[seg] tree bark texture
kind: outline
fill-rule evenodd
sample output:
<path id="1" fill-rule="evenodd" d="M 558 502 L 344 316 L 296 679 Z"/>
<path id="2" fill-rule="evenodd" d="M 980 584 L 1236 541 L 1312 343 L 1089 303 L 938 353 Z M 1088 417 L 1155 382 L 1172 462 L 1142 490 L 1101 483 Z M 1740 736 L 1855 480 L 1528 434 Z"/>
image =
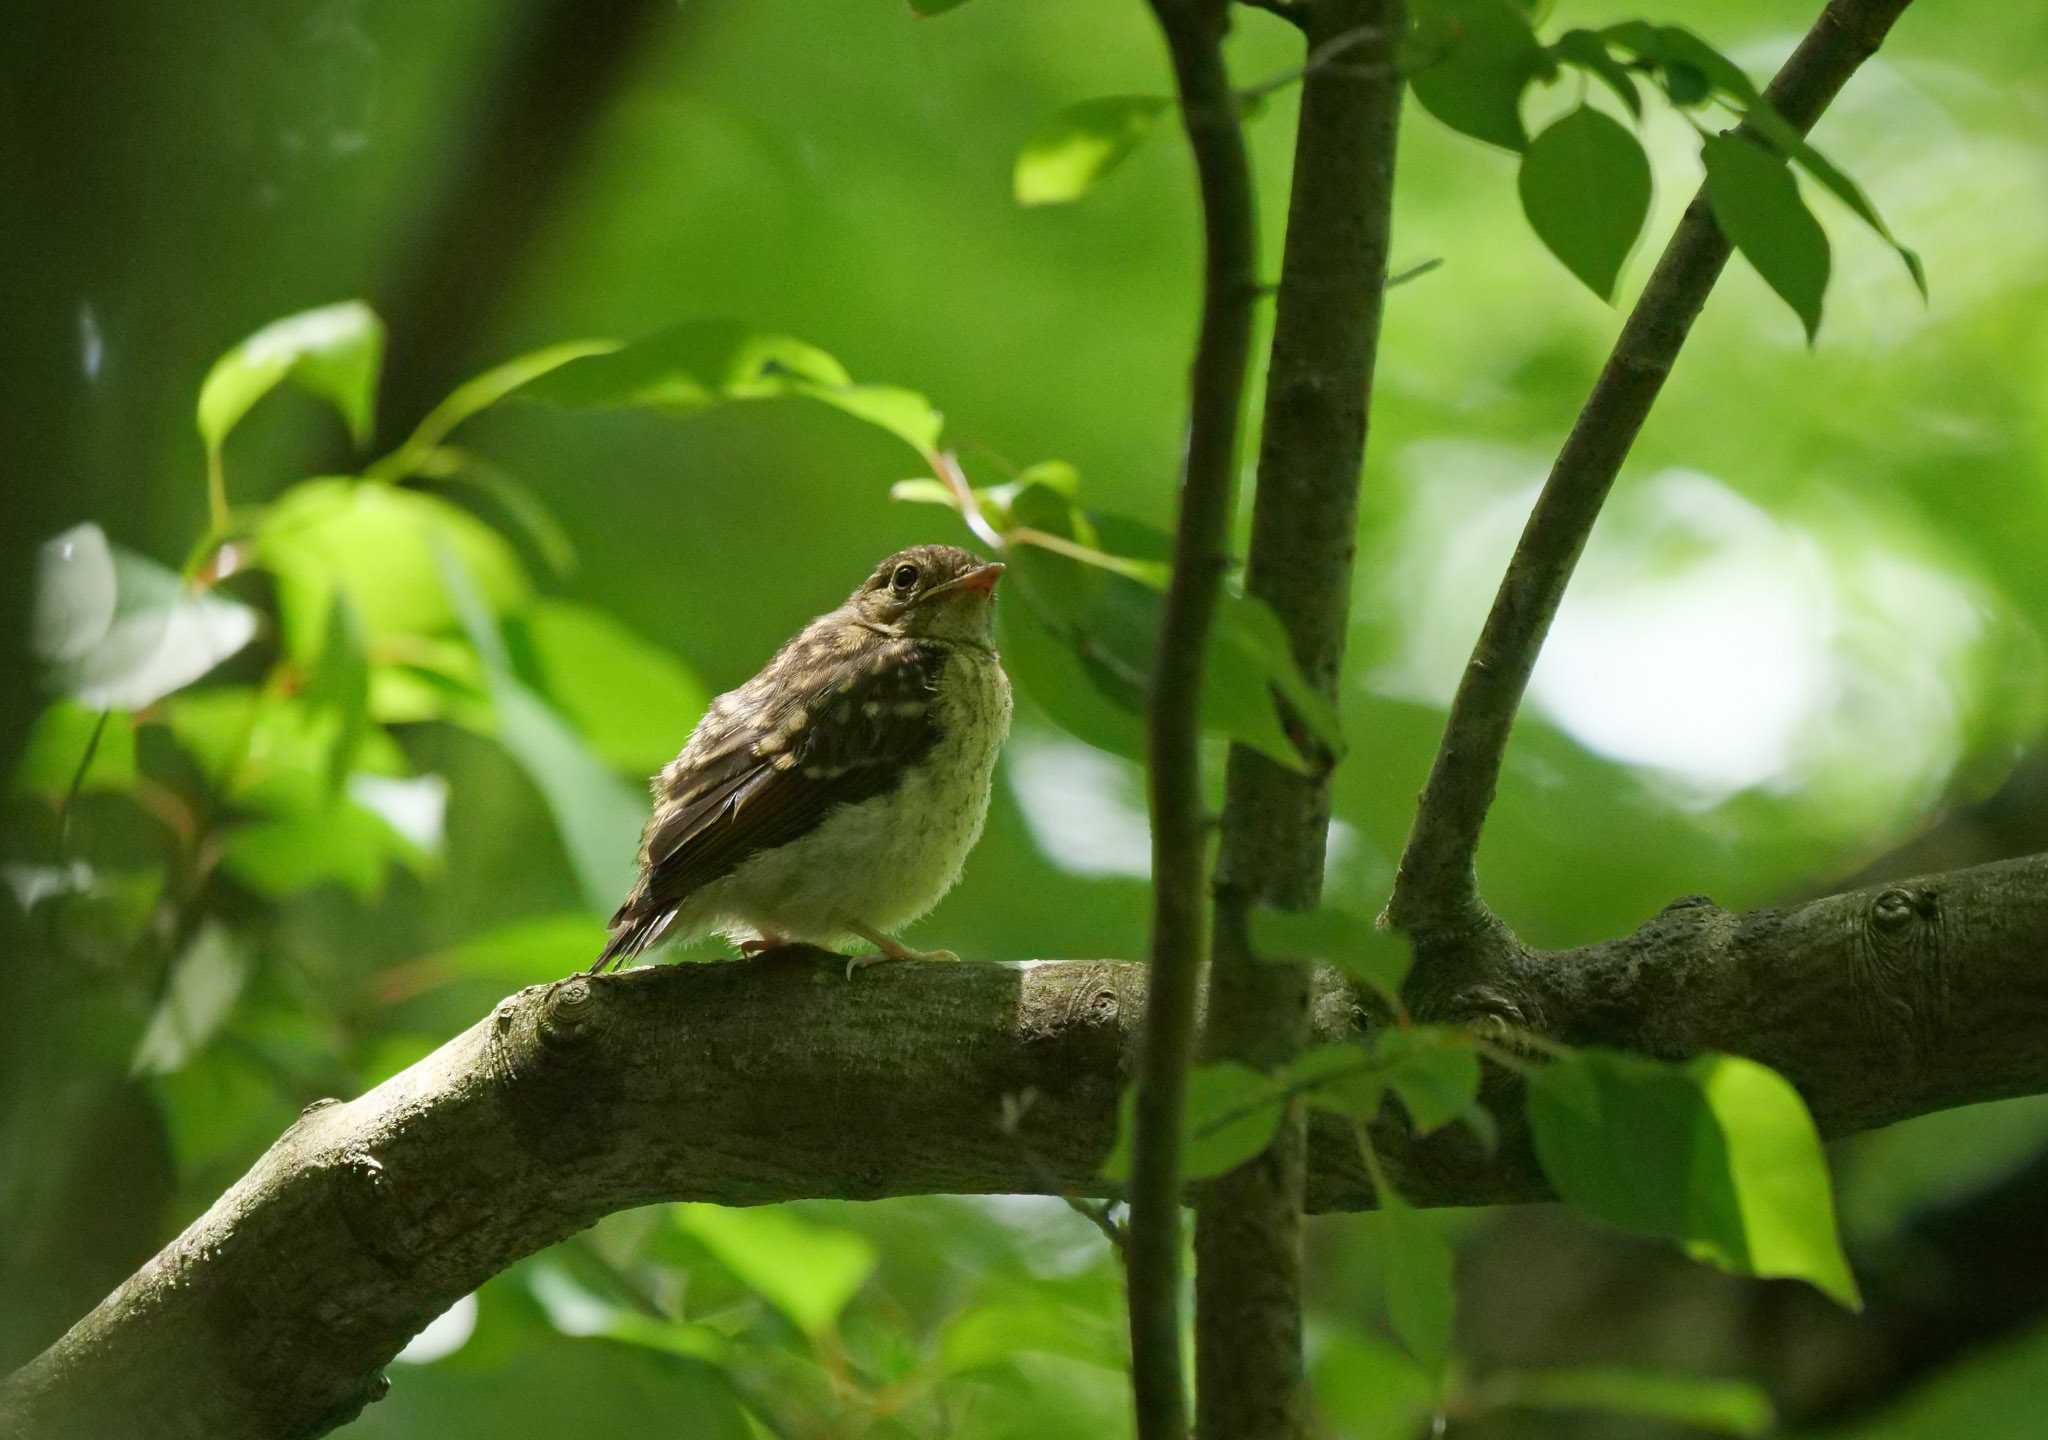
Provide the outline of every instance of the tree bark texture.
<path id="1" fill-rule="evenodd" d="M 1404 17 L 1400 0 L 1314 0 L 1298 16 L 1311 59 L 1303 80 L 1287 231 L 1269 363 L 1246 587 L 1277 614 L 1304 677 L 1334 702 L 1347 639 L 1361 469 L 1387 266 L 1395 148 L 1402 83 L 1394 61 Z M 1306 1147 L 1305 1117 L 1295 1105 L 1262 1155 L 1206 1187 L 1196 1223 L 1197 1432 L 1208 1440 L 1288 1440 L 1304 1433 L 1306 1415 L 1301 1336 L 1302 1213 Z M 1256 906 L 1311 909 L 1319 899 L 1330 813 L 1328 753 L 1310 775 L 1299 775 L 1241 745 L 1230 750 L 1217 877 L 1205 1055 L 1270 1070 L 1286 1065 L 1307 1039 L 1312 976 L 1307 964 L 1254 955 L 1248 925 Z"/>
<path id="2" fill-rule="evenodd" d="M 1105 961 L 880 966 L 847 983 L 840 960 L 788 950 L 755 960 L 662 966 L 527 988 L 425 1060 L 354 1101 L 315 1106 L 210 1210 L 0 1390 L 0 1434 L 268 1440 L 325 1433 L 381 1393 L 380 1369 L 431 1318 L 494 1273 L 616 1210 L 673 1199 L 749 1204 L 802 1198 L 1059 1191 L 1110 1193 L 1094 1176 L 1110 1145 L 1144 998 L 1145 966 Z M 1774 1065 L 1799 1086 L 1824 1134 L 1839 1135 L 1959 1104 L 2048 1090 L 2048 854 L 1737 915 L 1696 897 L 1673 903 L 1629 936 L 1565 952 L 1486 951 L 1463 959 L 1460 985 L 1419 1000 L 1429 1015 L 1530 1024 L 1557 1038 L 1673 1057 L 1717 1049 Z M 1456 1128 L 1417 1143 L 1390 1111 L 1374 1133 L 1397 1184 L 1416 1203 L 1472 1205 L 1547 1198 L 1511 1089 L 1495 1079 L 1503 1147 L 1489 1159 Z M 1346 1126 L 1319 1120 L 1310 1127 L 1307 1194 L 1310 1209 L 1364 1208 L 1372 1195 Z M 1319 1039 L 1355 1034 L 1362 1012 L 1333 972 L 1318 971 L 1310 1020 Z M 1019 1135 L 1003 1132 L 1003 1100 L 1032 1092 Z"/>

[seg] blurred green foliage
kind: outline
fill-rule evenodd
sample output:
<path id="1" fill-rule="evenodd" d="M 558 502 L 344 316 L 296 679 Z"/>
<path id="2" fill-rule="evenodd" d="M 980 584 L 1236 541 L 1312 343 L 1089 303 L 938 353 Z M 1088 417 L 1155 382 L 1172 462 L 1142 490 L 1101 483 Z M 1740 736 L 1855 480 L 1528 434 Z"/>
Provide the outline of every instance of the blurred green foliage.
<path id="1" fill-rule="evenodd" d="M 928 463 L 944 436 L 995 531 L 1050 534 L 1068 550 L 1019 543 L 1002 640 L 1022 693 L 1017 739 L 982 847 L 925 933 L 975 958 L 1141 954 L 1144 859 L 1133 719 L 1180 433 L 1195 243 L 1185 158 L 1152 102 L 1168 82 L 1144 6 L 804 6 L 782 0 L 656 6 L 540 207 L 504 234 L 469 329 L 423 332 L 434 255 L 478 241 L 446 216 L 510 211 L 475 163 L 493 110 L 550 137 L 513 98 L 553 75 L 527 48 L 550 7 L 295 0 L 249 11 L 80 4 L 21 16 L 5 113 L 62 163 L 28 167 L 12 269 L 27 282 L 17 462 L 50 534 L 72 524 L 79 600 L 50 622 L 63 699 L 42 710 L 12 781 L 6 874 L 63 989 L 8 1058 L 48 1098 L 6 1111 L 0 1206 L 16 1239 L 2 1364 L 35 1350 L 245 1169 L 308 1100 L 376 1084 L 475 1019 L 506 990 L 586 963 L 631 857 L 642 777 L 674 751 L 699 711 L 896 544 L 962 535 L 950 489 Z M 1819 127 L 1812 156 L 1766 128 L 1766 185 L 1817 219 L 1801 263 L 1770 218 L 1717 291 L 1596 535 L 1519 731 L 1481 861 L 1489 898 L 1538 944 L 1611 935 L 1687 891 L 1743 907 L 1813 888 L 1996 787 L 2045 728 L 2048 504 L 2046 20 L 1983 0 L 1917 10 Z M 1652 254 L 1701 176 L 1693 118 L 1716 128 L 1810 18 L 1758 0 L 1629 14 L 1559 4 L 1521 42 L 1517 8 L 1431 2 L 1423 21 L 1484 10 L 1505 41 L 1460 53 L 1428 30 L 1399 165 L 1395 266 L 1444 262 L 1390 297 L 1369 452 L 1349 678 L 1326 734 L 1344 736 L 1327 914 L 1296 928 L 1307 950 L 1358 932 L 1382 900 L 1454 679 L 1533 489 L 1600 360 Z M 1107 1436 L 1126 1425 L 1116 1264 L 1098 1234 L 1055 1202 L 938 1199 L 713 1215 L 691 1209 L 628 1213 L 497 1278 L 357 1425 L 366 1435 L 627 1433 Z M 1334 1435 L 1412 1434 L 1440 1402 L 1461 1418 L 1586 1407 L 1761 1430 L 1756 1392 L 1617 1370 L 1514 1375 L 1454 1347 L 1441 1276 L 1470 1216 L 1321 1221 L 1313 1316 L 1317 1405 Z M 1840 1147 L 1841 1204 L 1853 1249 L 2006 1172 L 2048 1138 L 2038 1103 L 1960 1110 Z M 2048 1346 L 2038 1334 L 1961 1367 L 1870 1435 L 2027 1433 L 2023 1395 Z M 1279 254 L 1295 95 L 1279 84 L 1251 112 L 1265 254 Z M 1287 27 L 1243 11 L 1230 58 L 1248 88 L 1301 63 Z M 1287 678 L 1249 610 L 1217 688 L 1224 706 Z M 1635 173 L 1609 122 L 1649 158 L 1647 219 L 1576 205 L 1587 175 Z M 1212 727 L 1287 760 L 1293 744 L 1260 703 L 1211 714 Z M 1657 27 L 1677 20 L 1733 58 L 1734 78 Z M 1903 283 L 1893 234 L 1925 259 L 1930 300 Z M 1369 956 L 1364 977 L 1393 989 L 1406 957 Z"/>

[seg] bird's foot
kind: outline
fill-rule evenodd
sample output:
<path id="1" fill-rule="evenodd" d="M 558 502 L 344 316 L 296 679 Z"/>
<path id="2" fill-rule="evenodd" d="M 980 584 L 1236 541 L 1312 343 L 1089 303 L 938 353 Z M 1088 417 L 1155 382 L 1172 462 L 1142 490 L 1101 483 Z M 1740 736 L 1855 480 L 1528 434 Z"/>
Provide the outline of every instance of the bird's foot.
<path id="1" fill-rule="evenodd" d="M 743 956 L 753 956 L 772 950 L 784 947 L 791 943 L 787 938 L 764 932 L 758 938 L 739 942 L 738 947 Z"/>
<path id="2" fill-rule="evenodd" d="M 895 961 L 959 962 L 960 958 L 955 952 L 943 949 L 924 951 L 913 949 L 882 933 L 859 925 L 850 925 L 852 932 L 875 945 L 880 953 L 850 957 L 845 974 L 850 982 L 858 970 L 886 960 Z"/>

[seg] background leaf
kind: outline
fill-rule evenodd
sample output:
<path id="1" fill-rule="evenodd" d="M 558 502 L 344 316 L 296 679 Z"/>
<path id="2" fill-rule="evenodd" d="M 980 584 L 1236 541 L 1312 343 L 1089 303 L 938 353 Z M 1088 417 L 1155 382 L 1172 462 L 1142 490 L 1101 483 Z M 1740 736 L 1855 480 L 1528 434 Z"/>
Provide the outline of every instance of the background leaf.
<path id="1" fill-rule="evenodd" d="M 1274 1079 L 1238 1062 L 1217 1062 L 1198 1065 L 1190 1069 L 1182 1135 L 1182 1169 L 1185 1180 L 1200 1180 L 1223 1174 L 1259 1154 L 1270 1142 L 1279 1120 L 1283 1103 Z M 1135 1085 L 1124 1091 L 1116 1143 L 1101 1169 L 1104 1177 L 1121 1182 L 1129 1178 L 1133 1155 Z"/>
<path id="2" fill-rule="evenodd" d="M 286 378 L 336 406 L 358 446 L 367 443 L 372 431 L 375 398 L 384 344 L 384 326 L 375 313 L 360 301 L 348 301 L 290 315 L 258 330 L 217 360 L 201 386 L 197 406 L 198 431 L 209 451 L 217 455 L 230 431 L 257 401 Z"/>
<path id="3" fill-rule="evenodd" d="M 1488 1376 L 1476 1396 L 1482 1408 L 1582 1411 L 1631 1416 L 1735 1436 L 1759 1436 L 1771 1433 L 1775 1419 L 1769 1395 L 1756 1385 L 1742 1381 L 1607 1367 L 1496 1372 Z"/>
<path id="4" fill-rule="evenodd" d="M 76 538 L 64 541 L 68 554 L 38 577 L 39 594 L 61 593 L 68 598 L 50 604 L 66 606 L 63 647 L 68 656 L 50 670 L 50 685 L 94 710 L 140 710 L 194 681 L 243 648 L 257 634 L 258 614 L 239 601 L 188 586 L 178 575 L 151 560 L 72 532 Z M 93 640 L 86 638 L 102 606 L 98 597 L 86 609 L 78 594 L 89 584 L 97 592 L 104 579 L 96 554 L 103 546 L 111 564 L 116 592 L 108 623 Z M 48 562 L 55 553 L 46 547 L 42 557 Z"/>
<path id="5" fill-rule="evenodd" d="M 1172 103 L 1158 96 L 1113 96 L 1086 100 L 1062 109 L 1033 132 L 1018 154 L 1013 173 L 1013 195 L 1018 204 L 1028 206 L 1069 203 L 1082 197 L 1105 175 L 1122 163 L 1151 132 Z"/>
<path id="6" fill-rule="evenodd" d="M 874 1271 L 878 1259 L 872 1242 L 850 1230 L 817 1224 L 786 1207 L 732 1208 L 699 1203 L 670 1207 L 673 1223 L 704 1245 L 728 1269 L 790 1317 L 804 1331 L 815 1336 L 831 1330 L 843 1308 Z"/>

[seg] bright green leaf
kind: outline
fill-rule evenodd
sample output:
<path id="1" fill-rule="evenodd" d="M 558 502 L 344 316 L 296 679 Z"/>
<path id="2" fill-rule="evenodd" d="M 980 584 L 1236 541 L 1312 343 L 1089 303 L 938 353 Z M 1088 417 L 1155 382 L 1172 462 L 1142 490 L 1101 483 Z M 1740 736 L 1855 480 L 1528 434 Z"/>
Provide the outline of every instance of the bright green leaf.
<path id="1" fill-rule="evenodd" d="M 651 644 L 601 610 L 567 601 L 542 600 L 507 626 L 514 647 L 540 694 L 558 708 L 607 765 L 642 776 L 661 769 L 673 756 L 710 701 L 704 685 L 670 653 Z"/>
<path id="2" fill-rule="evenodd" d="M 308 704 L 331 709 L 339 721 L 328 764 L 329 791 L 339 791 L 351 770 L 369 719 L 369 669 L 362 623 L 345 589 L 334 589 L 324 643 L 308 677 L 303 696 Z"/>
<path id="3" fill-rule="evenodd" d="M 1530 80 L 1545 72 L 1551 62 L 1536 39 L 1525 13 L 1507 0 L 1420 0 L 1411 8 L 1418 27 L 1404 50 L 1404 68 L 1410 69 L 1412 89 L 1422 106 L 1450 127 L 1475 138 L 1520 151 L 1528 138 L 1519 112 L 1522 92 Z"/>
<path id="4" fill-rule="evenodd" d="M 1741 1381 L 1606 1367 L 1578 1369 L 1497 1371 L 1487 1376 L 1476 1398 L 1481 1409 L 1518 1409 L 1585 1411 L 1637 1417 L 1738 1436 L 1760 1436 L 1770 1433 L 1776 1421 L 1769 1397 L 1759 1386 Z"/>
<path id="5" fill-rule="evenodd" d="M 326 884 L 340 884 L 366 903 L 380 895 L 389 864 L 396 862 L 418 870 L 428 866 L 430 857 L 378 815 L 348 799 L 340 799 L 327 811 L 302 810 L 234 826 L 227 832 L 222 848 L 222 870 L 242 883 L 272 899 L 284 899 Z"/>
<path id="6" fill-rule="evenodd" d="M 214 686 L 173 696 L 162 708 L 162 718 L 181 747 L 192 757 L 206 781 L 240 808 L 276 815 L 295 815 L 326 810 L 332 796 L 326 776 L 341 719 L 329 709 L 316 708 L 300 698 L 261 693 L 247 687 Z M 355 771 L 394 776 L 405 773 L 404 755 L 383 730 L 368 726 L 360 737 L 353 764 Z"/>
<path id="7" fill-rule="evenodd" d="M 1680 1066 L 1589 1049 L 1549 1063 L 1529 1083 L 1528 1110 L 1538 1158 L 1561 1196 L 1580 1210 L 1627 1230 L 1676 1239 L 1695 1257 L 1736 1273 L 1804 1279 L 1851 1309 L 1861 1304 L 1837 1236 L 1826 1164 L 1813 1123 L 1796 1091 L 1779 1075 L 1754 1061 L 1710 1055 Z"/>
<path id="8" fill-rule="evenodd" d="M 1799 315 L 1810 344 L 1816 336 L 1830 267 L 1830 250 L 1824 231 L 1808 210 L 1786 161 L 1739 133 L 1707 136 L 1703 153 L 1707 170 L 1707 192 L 1716 220 L 1732 242 L 1771 287 Z"/>
<path id="9" fill-rule="evenodd" d="M 1454 1320 L 1453 1249 L 1436 1224 L 1388 1188 L 1378 1194 L 1385 1237 L 1387 1303 L 1393 1331 L 1426 1375 L 1439 1387 L 1443 1382 L 1453 1341 Z"/>
<path id="10" fill-rule="evenodd" d="M 1312 686 L 1294 660 L 1292 645 L 1278 616 L 1264 600 L 1226 587 L 1220 596 L 1210 645 L 1208 690 L 1257 696 L 1272 710 L 1271 692 L 1277 692 L 1289 708 L 1289 716 L 1335 757 L 1343 756 L 1343 739 L 1332 702 Z M 1312 749 L 1280 725 L 1277 713 L 1274 727 L 1285 739 L 1284 755 L 1260 744 L 1264 752 L 1292 768 L 1306 768 Z"/>
<path id="11" fill-rule="evenodd" d="M 604 914 L 592 912 L 569 912 L 525 918 L 493 928 L 431 958 L 433 964 L 464 978 L 486 979 L 495 984 L 520 986 L 557 977 L 588 965 L 602 945 L 605 937 Z"/>
<path id="12" fill-rule="evenodd" d="M 249 960 L 228 928 L 208 918 L 173 966 L 169 983 L 133 1055 L 130 1068 L 132 1074 L 164 1075 L 179 1069 L 210 1041 L 232 1010 L 248 976 Z"/>
<path id="13" fill-rule="evenodd" d="M 1320 960 L 1333 964 L 1391 1001 L 1398 996 L 1412 962 L 1411 946 L 1398 932 L 1380 928 L 1369 918 L 1329 908 L 1308 912 L 1292 912 L 1263 907 L 1254 912 L 1252 924 L 1255 951 L 1262 955 L 1283 958 Z"/>
<path id="14" fill-rule="evenodd" d="M 96 712 L 70 700 L 59 700 L 46 707 L 37 717 L 28 736 L 13 781 L 16 792 L 60 800 L 75 788 L 80 792 L 127 792 L 137 780 L 134 722 L 128 715 L 116 712 Z"/>
<path id="15" fill-rule="evenodd" d="M 32 631 L 32 648 L 39 659 L 54 664 L 80 660 L 105 639 L 115 617 L 118 597 L 118 579 L 112 548 L 98 525 L 83 522 L 43 543 L 39 549 Z"/>
<path id="16" fill-rule="evenodd" d="M 705 1204 L 684 1204 L 670 1208 L 674 1223 L 705 1246 L 733 1275 L 784 1313 L 806 1333 L 814 1336 L 830 1332 L 845 1306 L 873 1272 L 879 1259 L 873 1243 L 855 1231 L 818 1224 L 784 1207 L 734 1208 Z"/>
<path id="17" fill-rule="evenodd" d="M 1018 155 L 1012 177 L 1015 202 L 1027 206 L 1066 203 L 1079 199 L 1102 177 L 1124 161 L 1148 135 L 1172 102 L 1157 96 L 1112 96 L 1088 100 L 1063 108 L 1032 133 Z"/>
<path id="18" fill-rule="evenodd" d="M 371 309 L 357 300 L 301 312 L 270 323 L 230 350 L 214 364 L 201 386 L 197 407 L 198 430 L 209 452 L 217 454 L 230 431 L 259 399 L 286 378 L 336 405 L 358 446 L 367 443 L 372 431 L 375 397 L 384 344 L 384 325 Z"/>
<path id="19" fill-rule="evenodd" d="M 1380 1106 L 1385 1092 L 1380 1068 L 1367 1045 L 1353 1042 L 1335 1042 L 1305 1049 L 1290 1062 L 1281 1078 L 1311 1106 L 1370 1121 Z"/>
<path id="20" fill-rule="evenodd" d="M 1462 1116 L 1476 1102 L 1481 1078 L 1479 1061 L 1468 1037 L 1454 1028 L 1441 1026 L 1382 1027 L 1374 1037 L 1373 1056 L 1380 1066 L 1385 1086 L 1400 1099 L 1417 1134 L 1427 1134 Z"/>
<path id="21" fill-rule="evenodd" d="M 1227 1061 L 1198 1065 L 1189 1071 L 1181 1141 L 1183 1177 L 1188 1180 L 1207 1179 L 1227 1172 L 1264 1151 L 1278 1125 L 1285 1097 L 1273 1078 L 1240 1063 Z M 1124 1091 L 1116 1143 L 1101 1172 L 1108 1179 L 1125 1182 L 1131 1173 L 1136 1085 Z"/>
<path id="22" fill-rule="evenodd" d="M 424 454 L 415 472 L 441 489 L 468 489 L 487 502 L 529 545 L 551 573 L 562 578 L 572 573 L 576 565 L 576 549 L 566 530 L 533 490 L 483 458 L 453 446 L 439 446 Z"/>
<path id="23" fill-rule="evenodd" d="M 1116 1367 L 1123 1362 L 1123 1337 L 1118 1326 L 1097 1310 L 1050 1297 L 1001 1301 L 977 1306 L 958 1315 L 947 1324 L 939 1355 L 941 1371 L 950 1375 L 984 1370 L 1005 1364 L 1021 1351 L 1059 1355 L 1099 1366 Z"/>
<path id="24" fill-rule="evenodd" d="M 1647 219 L 1651 196 L 1651 171 L 1640 144 L 1627 129 L 1601 112 L 1583 105 L 1538 134 L 1524 153 L 1519 176 L 1520 201 L 1532 226 L 1553 254 L 1598 296 L 1612 303 L 1621 266 L 1634 246 Z"/>
<path id="25" fill-rule="evenodd" d="M 286 651 L 303 662 L 320 653 L 335 589 L 346 590 L 358 615 L 373 659 L 396 637 L 430 636 L 456 627 L 457 618 L 435 557 L 443 545 L 458 555 L 492 613 L 522 606 L 529 593 L 528 581 L 510 544 L 474 515 L 437 497 L 386 485 L 326 477 L 305 482 L 287 491 L 267 511 L 256 535 L 256 560 L 276 574 Z"/>
<path id="26" fill-rule="evenodd" d="M 1746 106 L 1759 92 L 1743 70 L 1707 42 L 1683 27 L 1631 20 L 1612 25 L 1599 32 L 1602 37 L 1664 71 L 1666 87 L 1675 105 L 1688 106 L 1717 93 Z"/>
<path id="27" fill-rule="evenodd" d="M 1143 726 L 1137 711 L 1110 698 L 1097 685 L 1066 636 L 1055 632 L 1026 599 L 1014 598 L 998 606 L 997 621 L 1000 650 L 1004 665 L 1017 687 L 1063 729 L 1091 746 L 1132 759 L 1141 759 L 1144 752 Z"/>

